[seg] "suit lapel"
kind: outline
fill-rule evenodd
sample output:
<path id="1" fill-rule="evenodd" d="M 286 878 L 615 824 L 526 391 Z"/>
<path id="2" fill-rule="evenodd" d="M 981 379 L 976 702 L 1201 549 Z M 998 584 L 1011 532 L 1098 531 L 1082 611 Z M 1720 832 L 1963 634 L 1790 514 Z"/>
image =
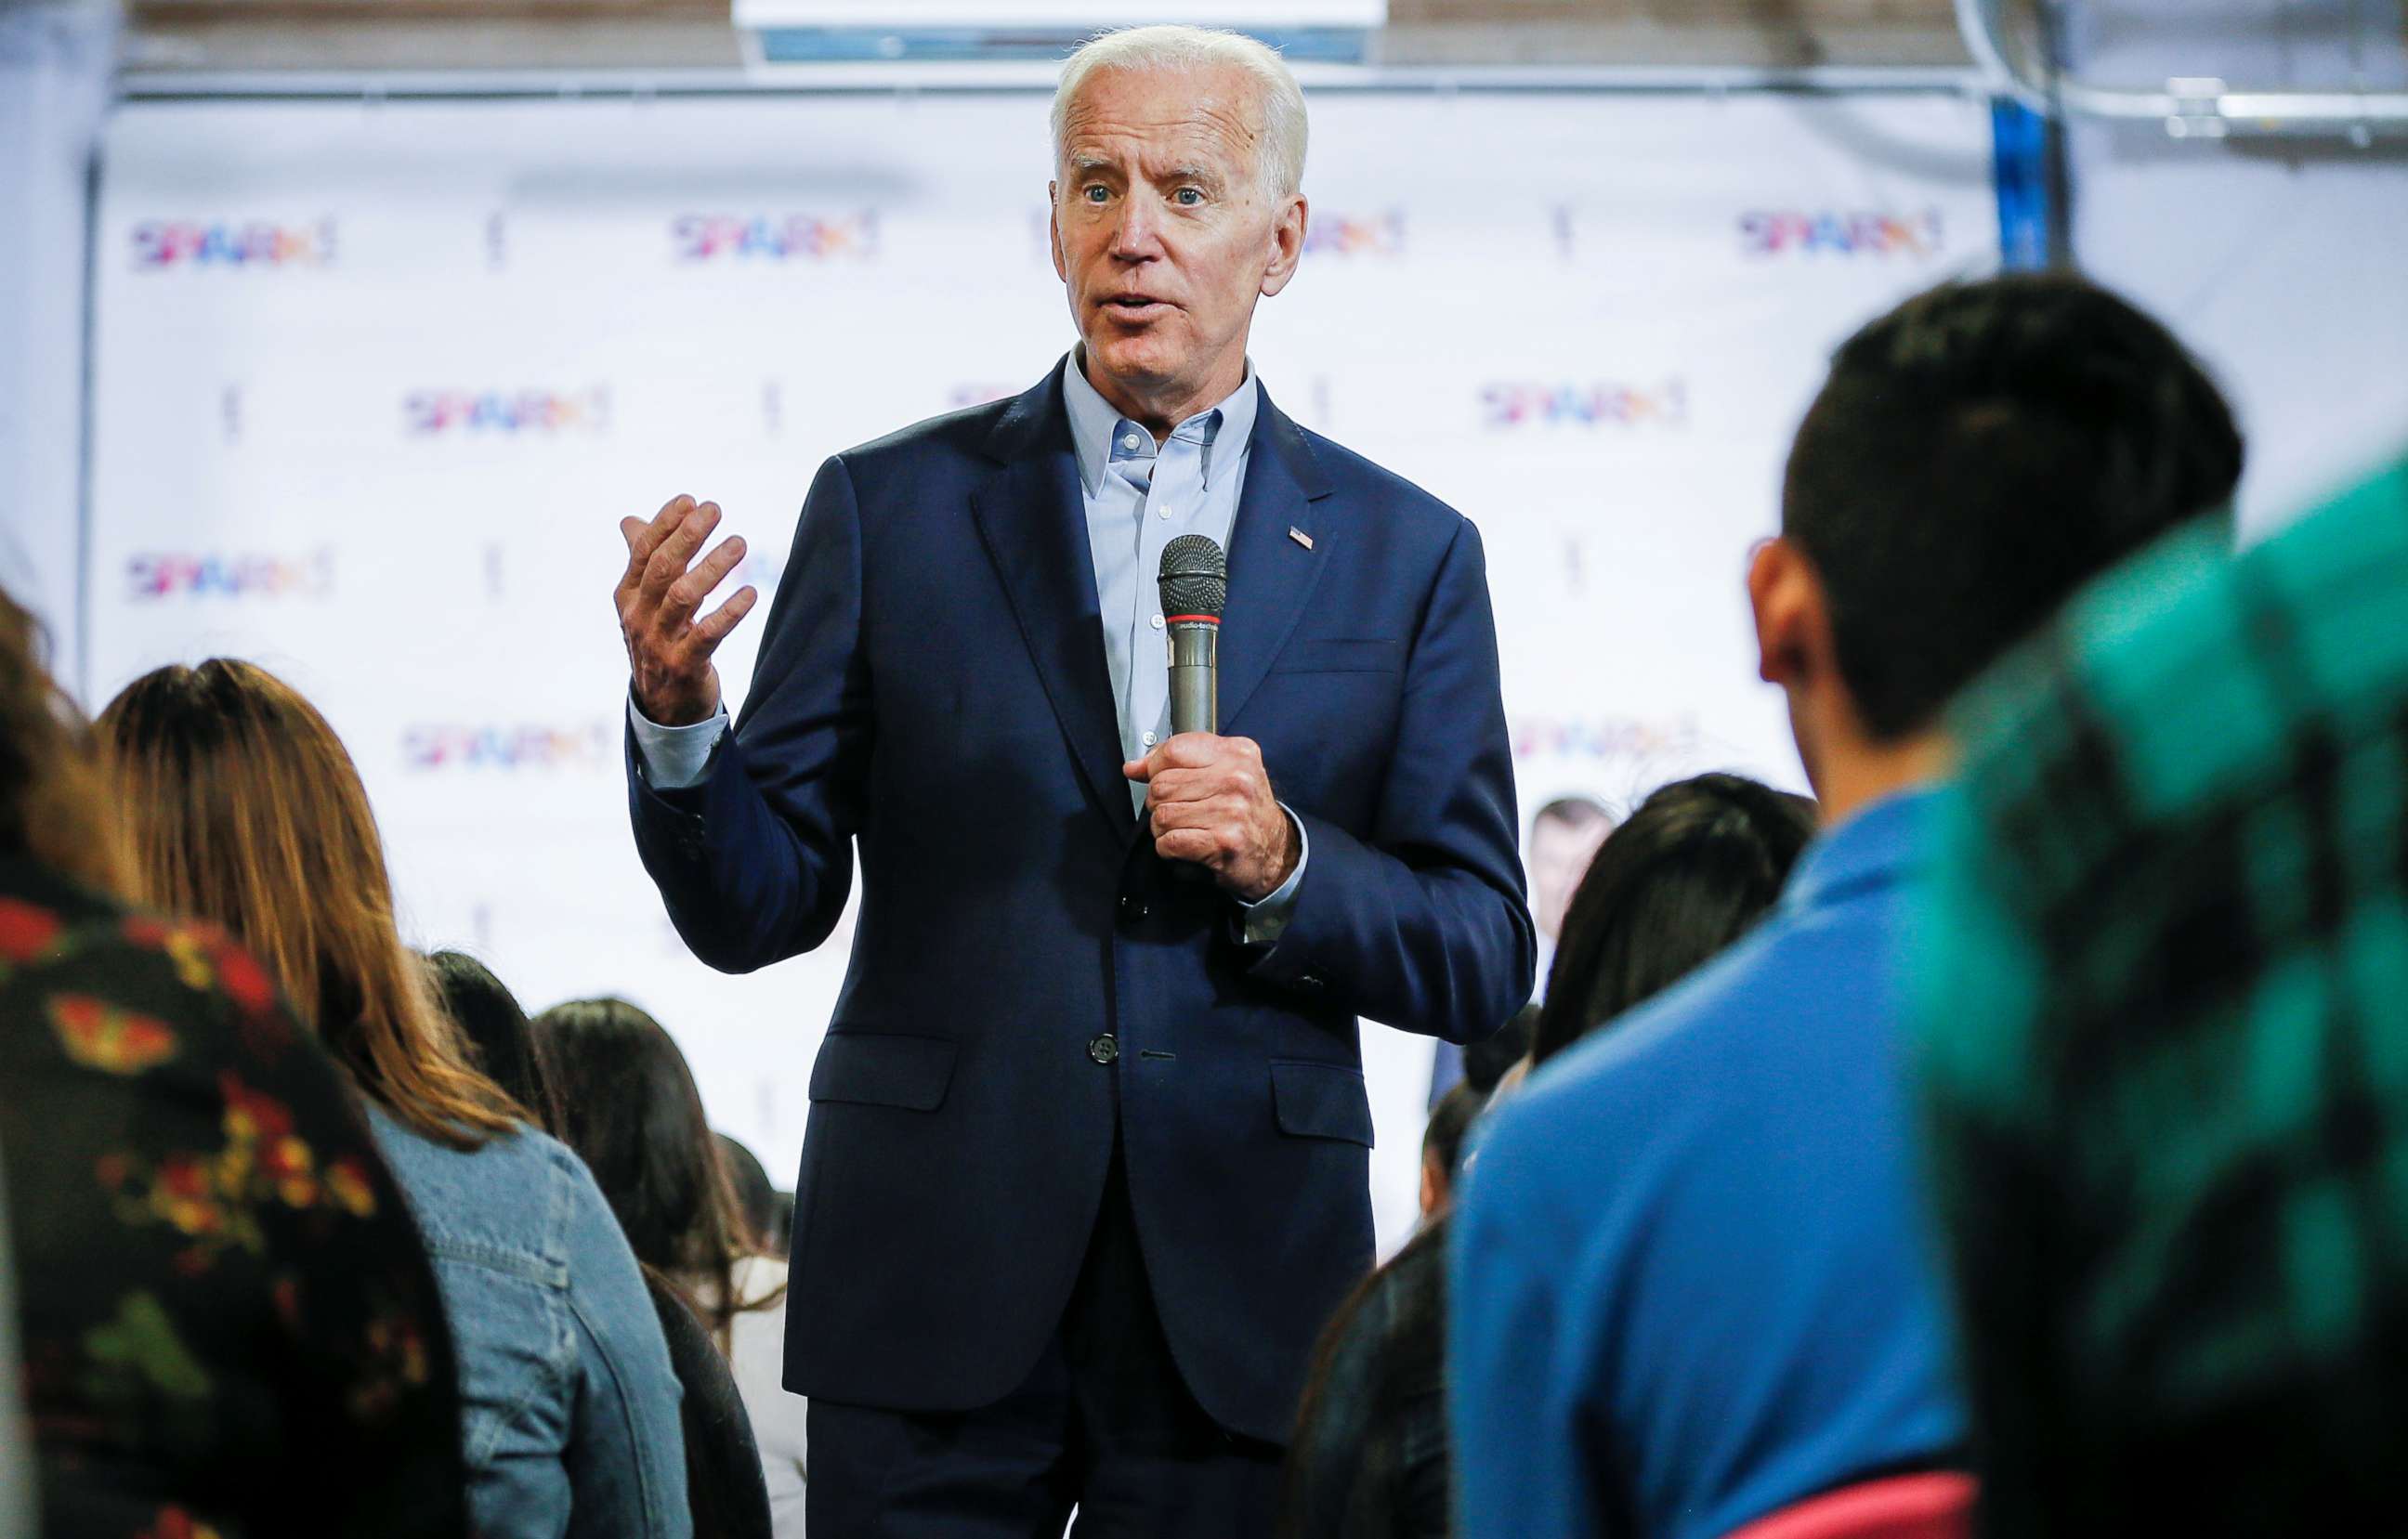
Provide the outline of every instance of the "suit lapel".
<path id="1" fill-rule="evenodd" d="M 1341 531 L 1336 505 L 1326 502 L 1330 486 L 1300 429 L 1274 406 L 1266 392 L 1261 397 L 1249 450 L 1245 482 L 1233 526 L 1229 552 L 1229 591 L 1219 639 L 1219 715 L 1224 734 L 1240 734 L 1243 709 L 1297 624 Z"/>
<path id="2" fill-rule="evenodd" d="M 1010 406 L 990 436 L 986 450 L 1002 467 L 971 496 L 974 519 L 1090 796 L 1118 832 L 1135 822 L 1128 785 L 1121 774 L 1122 754 L 1081 489 L 1057 369 Z"/>

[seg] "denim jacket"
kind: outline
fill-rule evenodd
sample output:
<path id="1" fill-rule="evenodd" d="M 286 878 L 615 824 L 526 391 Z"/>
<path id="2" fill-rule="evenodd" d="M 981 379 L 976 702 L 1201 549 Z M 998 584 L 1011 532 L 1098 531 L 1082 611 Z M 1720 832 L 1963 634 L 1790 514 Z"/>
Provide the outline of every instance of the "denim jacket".
<path id="1" fill-rule="evenodd" d="M 585 1166 L 559 1142 L 529 1129 L 465 1152 L 427 1140 L 372 1104 L 369 1109 L 379 1145 L 410 1202 L 435 1265 L 456 1346 L 472 1515 L 481 1539 L 689 1539 L 691 1535 L 677 1382 L 641 1275 L 620 1228 Z"/>

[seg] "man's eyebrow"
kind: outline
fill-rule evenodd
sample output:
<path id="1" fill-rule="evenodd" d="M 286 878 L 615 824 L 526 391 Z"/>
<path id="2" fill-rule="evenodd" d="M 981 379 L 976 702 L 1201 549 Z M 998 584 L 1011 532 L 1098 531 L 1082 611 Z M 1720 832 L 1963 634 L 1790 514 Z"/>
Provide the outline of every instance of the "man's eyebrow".
<path id="1" fill-rule="evenodd" d="M 1088 176 L 1108 173 L 1113 169 L 1113 163 L 1104 156 L 1075 153 L 1068 158 L 1068 169 L 1077 176 Z"/>

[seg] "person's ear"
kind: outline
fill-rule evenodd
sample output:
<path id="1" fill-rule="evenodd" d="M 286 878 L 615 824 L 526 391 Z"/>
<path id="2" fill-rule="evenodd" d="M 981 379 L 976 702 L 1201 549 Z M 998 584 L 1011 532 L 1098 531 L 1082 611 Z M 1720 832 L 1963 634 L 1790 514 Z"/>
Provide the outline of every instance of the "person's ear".
<path id="1" fill-rule="evenodd" d="M 1063 250 L 1058 220 L 1058 181 L 1049 181 L 1047 190 L 1049 247 L 1057 278 L 1068 282 L 1067 264 Z"/>
<path id="2" fill-rule="evenodd" d="M 1746 582 L 1759 649 L 1759 677 L 1792 691 L 1809 686 L 1826 676 L 1833 666 L 1831 634 L 1827 599 L 1818 575 L 1801 550 L 1791 541 L 1778 536 L 1760 543 L 1753 551 Z"/>
<path id="3" fill-rule="evenodd" d="M 1273 224 L 1271 251 L 1260 285 L 1260 293 L 1267 297 L 1278 294 L 1293 278 L 1301 255 L 1309 221 L 1309 201 L 1300 193 L 1289 197 Z"/>

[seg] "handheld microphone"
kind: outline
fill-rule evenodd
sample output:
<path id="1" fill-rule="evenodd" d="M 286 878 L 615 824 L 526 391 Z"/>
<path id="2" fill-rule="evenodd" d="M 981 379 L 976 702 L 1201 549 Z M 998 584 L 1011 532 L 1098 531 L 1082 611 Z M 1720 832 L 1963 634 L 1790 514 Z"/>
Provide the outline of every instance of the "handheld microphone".
<path id="1" fill-rule="evenodd" d="M 1168 652 L 1170 727 L 1173 734 L 1217 731 L 1217 635 L 1226 596 L 1226 554 L 1213 539 L 1198 534 L 1183 534 L 1169 541 L 1163 549 L 1156 583 L 1165 620 Z"/>

